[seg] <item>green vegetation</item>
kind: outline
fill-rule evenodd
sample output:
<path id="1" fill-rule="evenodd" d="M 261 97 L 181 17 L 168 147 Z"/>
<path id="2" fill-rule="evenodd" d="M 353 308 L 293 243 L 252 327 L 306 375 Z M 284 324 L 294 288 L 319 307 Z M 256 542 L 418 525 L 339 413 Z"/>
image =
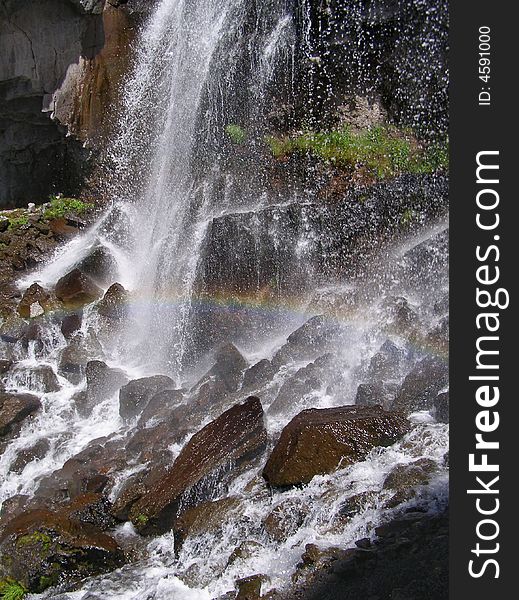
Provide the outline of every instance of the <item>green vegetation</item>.
<path id="1" fill-rule="evenodd" d="M 43 211 L 43 218 L 49 220 L 66 217 L 69 214 L 81 215 L 93 207 L 93 205 L 74 198 L 68 198 L 57 196 L 50 196 L 50 205 Z"/>
<path id="2" fill-rule="evenodd" d="M 29 219 L 27 215 L 22 215 L 15 217 L 10 218 L 9 221 L 9 225 L 8 229 L 10 230 L 18 228 L 29 224 Z"/>
<path id="3" fill-rule="evenodd" d="M 39 531 L 35 531 L 34 533 L 28 534 L 22 536 L 17 539 L 16 544 L 18 546 L 39 545 L 44 551 L 48 550 L 52 542 L 50 536 L 45 533 Z"/>
<path id="4" fill-rule="evenodd" d="M 145 525 L 148 523 L 149 519 L 146 515 L 142 514 L 140 514 L 136 517 L 135 521 L 137 525 Z"/>
<path id="5" fill-rule="evenodd" d="M 428 147 L 422 147 L 410 132 L 401 130 L 391 126 L 375 126 L 361 131 L 353 131 L 348 127 L 326 132 L 304 132 L 297 135 L 282 138 L 268 137 L 266 140 L 274 157 L 281 158 L 296 152 L 306 152 L 322 160 L 347 169 L 363 168 L 376 177 L 381 179 L 404 173 L 428 173 L 448 167 L 448 144 L 438 144 Z"/>
<path id="6" fill-rule="evenodd" d="M 20 600 L 24 597 L 27 592 L 26 588 L 20 583 L 10 577 L 0 580 L 0 598 L 4 600 Z"/>
<path id="7" fill-rule="evenodd" d="M 230 124 L 226 126 L 225 131 L 226 133 L 234 144 L 243 144 L 247 138 L 247 134 L 244 128 L 236 124 Z"/>

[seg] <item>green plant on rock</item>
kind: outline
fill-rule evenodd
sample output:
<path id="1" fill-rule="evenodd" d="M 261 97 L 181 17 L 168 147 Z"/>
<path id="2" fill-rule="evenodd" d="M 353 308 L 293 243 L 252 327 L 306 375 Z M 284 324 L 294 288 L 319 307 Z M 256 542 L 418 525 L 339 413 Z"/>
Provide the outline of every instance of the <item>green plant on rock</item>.
<path id="1" fill-rule="evenodd" d="M 70 214 L 81 215 L 94 207 L 91 203 L 87 203 L 81 200 L 74 198 L 69 198 L 58 196 L 52 196 L 49 198 L 50 202 L 49 207 L 46 207 L 43 213 L 43 218 L 49 220 L 65 217 Z"/>
<path id="2" fill-rule="evenodd" d="M 18 228 L 24 226 L 28 225 L 29 221 L 29 219 L 27 215 L 21 215 L 19 216 L 10 218 L 9 221 L 9 225 L 8 229 L 10 230 Z"/>
<path id="3" fill-rule="evenodd" d="M 35 531 L 35 532 L 21 536 L 17 539 L 16 544 L 19 547 L 27 546 L 32 545 L 38 545 L 43 551 L 47 551 L 50 547 L 52 543 L 51 537 L 47 534 L 39 531 Z"/>
<path id="4" fill-rule="evenodd" d="M 243 144 L 247 138 L 247 134 L 244 128 L 236 124 L 230 124 L 225 127 L 226 133 L 234 144 Z"/>
<path id="5" fill-rule="evenodd" d="M 448 144 L 436 144 L 424 149 L 409 131 L 389 126 L 376 126 L 357 132 L 346 126 L 337 130 L 316 132 L 308 131 L 282 138 L 271 136 L 265 139 L 274 157 L 281 158 L 297 152 L 309 153 L 319 159 L 342 168 L 353 170 L 362 167 L 376 177 L 380 179 L 404 173 L 428 173 L 448 167 Z"/>
<path id="6" fill-rule="evenodd" d="M 148 523 L 149 519 L 148 516 L 144 515 L 145 514 L 140 514 L 136 517 L 135 522 L 138 525 L 144 526 Z"/>
<path id="7" fill-rule="evenodd" d="M 9 577 L 4 579 L 0 580 L 0 599 L 7 600 L 21 600 L 27 594 L 27 589 L 19 582 Z"/>

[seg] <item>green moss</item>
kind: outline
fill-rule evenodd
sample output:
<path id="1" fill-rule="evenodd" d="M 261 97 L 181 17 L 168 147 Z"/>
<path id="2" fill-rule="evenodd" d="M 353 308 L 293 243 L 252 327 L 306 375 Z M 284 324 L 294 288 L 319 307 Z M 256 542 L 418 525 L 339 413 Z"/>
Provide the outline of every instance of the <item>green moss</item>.
<path id="1" fill-rule="evenodd" d="M 405 226 L 407 226 L 411 224 L 414 218 L 415 214 L 413 210 L 409 208 L 407 208 L 403 213 L 401 219 L 401 224 Z"/>
<path id="2" fill-rule="evenodd" d="M 230 124 L 226 126 L 225 131 L 226 133 L 234 144 L 243 144 L 247 138 L 247 134 L 244 128 L 236 124 Z"/>
<path id="3" fill-rule="evenodd" d="M 141 525 L 143 526 L 147 524 L 149 520 L 149 517 L 143 514 L 140 514 L 136 517 L 135 522 L 137 525 Z"/>
<path id="4" fill-rule="evenodd" d="M 43 211 L 43 218 L 49 220 L 65 217 L 70 214 L 80 215 L 93 208 L 93 205 L 74 198 L 68 198 L 57 196 L 50 196 L 50 205 Z"/>
<path id="5" fill-rule="evenodd" d="M 274 157 L 279 158 L 298 152 L 308 153 L 324 161 L 346 169 L 364 168 L 371 174 L 380 179 L 403 173 L 428 173 L 448 167 L 448 144 L 438 144 L 424 149 L 409 131 L 390 126 L 376 126 L 360 131 L 354 131 L 347 127 L 332 131 L 320 132 L 308 131 L 297 135 L 280 138 L 271 136 L 265 139 Z"/>
<path id="6" fill-rule="evenodd" d="M 48 575 L 44 575 L 40 576 L 38 583 L 38 587 L 37 592 L 40 593 L 44 591 L 48 588 L 55 585 L 59 582 L 60 566 L 53 562 L 53 566 L 57 565 L 58 569 L 53 572 L 52 574 Z"/>
<path id="7" fill-rule="evenodd" d="M 29 219 L 27 215 L 21 215 L 17 217 L 13 217 L 9 219 L 9 230 L 15 229 L 26 225 L 29 223 Z"/>
<path id="8" fill-rule="evenodd" d="M 4 600 L 20 600 L 24 597 L 27 592 L 26 588 L 19 582 L 9 577 L 4 579 L 0 580 L 0 598 Z"/>
<path id="9" fill-rule="evenodd" d="M 47 551 L 52 543 L 50 536 L 45 533 L 39 531 L 35 531 L 34 533 L 28 534 L 22 536 L 17 539 L 16 544 L 18 547 L 22 547 L 32 545 L 36 545 L 40 546 L 42 550 Z"/>

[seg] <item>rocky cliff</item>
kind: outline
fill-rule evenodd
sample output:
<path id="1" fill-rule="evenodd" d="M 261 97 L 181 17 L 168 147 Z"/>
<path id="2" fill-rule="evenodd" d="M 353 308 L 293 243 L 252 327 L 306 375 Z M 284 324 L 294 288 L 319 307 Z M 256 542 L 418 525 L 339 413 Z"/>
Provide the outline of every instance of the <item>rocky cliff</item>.
<path id="1" fill-rule="evenodd" d="M 110 108 L 117 101 L 116 88 L 127 62 L 129 44 L 141 10 L 139 3 L 120 0 L 52 0 L 44 3 L 34 0 L 1 0 L 0 5 L 0 207 L 12 207 L 45 200 L 51 192 L 77 193 L 89 168 L 89 156 L 99 147 L 101 139 L 108 129 Z"/>

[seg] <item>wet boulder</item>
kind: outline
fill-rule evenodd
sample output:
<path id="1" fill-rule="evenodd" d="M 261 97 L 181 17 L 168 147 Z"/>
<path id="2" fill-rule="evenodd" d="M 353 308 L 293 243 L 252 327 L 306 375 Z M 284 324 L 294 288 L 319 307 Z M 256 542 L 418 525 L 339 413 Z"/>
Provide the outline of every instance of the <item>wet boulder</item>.
<path id="1" fill-rule="evenodd" d="M 42 438 L 30 446 L 18 451 L 16 458 L 10 467 L 10 470 L 16 473 L 22 472 L 26 465 L 35 460 L 38 460 L 44 457 L 50 449 L 50 442 L 47 438 Z"/>
<path id="2" fill-rule="evenodd" d="M 398 464 L 389 473 L 384 481 L 383 488 L 396 491 L 411 488 L 429 483 L 431 476 L 437 469 L 436 463 L 431 459 L 423 458 L 408 464 Z"/>
<path id="3" fill-rule="evenodd" d="M 9 372 L 14 363 L 10 360 L 4 359 L 0 359 L 0 375 L 3 375 Z"/>
<path id="4" fill-rule="evenodd" d="M 86 275 L 76 268 L 62 278 L 57 282 L 54 290 L 56 297 L 64 303 L 68 307 L 76 308 L 91 303 L 100 298 L 103 294 L 102 289 L 96 285 L 96 283 Z"/>
<path id="5" fill-rule="evenodd" d="M 449 392 L 445 391 L 438 394 L 434 401 L 434 415 L 437 421 L 441 423 L 449 423 Z"/>
<path id="6" fill-rule="evenodd" d="M 46 510 L 32 510 L 14 518 L 7 526 L 0 537 L 0 576 L 9 577 L 21 583 L 29 592 L 40 593 L 49 587 L 65 582 L 69 585 L 80 581 L 86 577 L 101 574 L 117 568 L 124 564 L 124 555 L 114 539 L 90 524 L 77 521 L 59 513 L 53 513 Z"/>
<path id="7" fill-rule="evenodd" d="M 311 318 L 295 331 L 288 336 L 287 341 L 276 354 L 272 362 L 278 367 L 283 364 L 290 361 L 314 360 L 318 356 L 324 352 L 332 350 L 336 348 L 340 338 L 341 333 L 341 329 L 337 324 L 332 322 L 323 315 L 318 315 Z"/>
<path id="8" fill-rule="evenodd" d="M 398 386 L 394 384 L 390 384 L 379 382 L 375 382 L 373 383 L 362 383 L 358 386 L 355 400 L 355 404 L 359 406 L 369 406 L 380 405 L 385 408 L 389 408 L 398 390 Z"/>
<path id="9" fill-rule="evenodd" d="M 86 365 L 86 381 L 87 383 L 86 392 L 83 398 L 84 402 L 79 402 L 78 407 L 83 415 L 89 414 L 96 405 L 111 397 L 124 385 L 128 382 L 128 378 L 122 370 L 109 367 L 103 361 L 95 360 L 89 361 Z"/>
<path id="10" fill-rule="evenodd" d="M 268 410 L 269 415 L 276 415 L 293 410 L 295 407 L 304 408 L 301 404 L 305 397 L 314 393 L 323 387 L 327 375 L 331 375 L 331 370 L 333 363 L 333 356 L 328 353 L 315 361 L 300 369 L 293 375 L 286 379 Z"/>
<path id="11" fill-rule="evenodd" d="M 170 378 L 163 375 L 156 375 L 158 376 L 146 377 L 131 381 L 122 387 L 119 392 L 119 413 L 123 419 L 129 420 L 141 414 L 146 408 L 151 399 L 159 392 L 166 389 L 175 389 L 175 382 Z"/>
<path id="12" fill-rule="evenodd" d="M 394 379 L 398 376 L 398 372 L 405 355 L 405 351 L 390 340 L 386 340 L 377 353 L 371 358 L 368 370 L 368 377 L 375 380 L 382 380 L 382 381 Z"/>
<path id="13" fill-rule="evenodd" d="M 36 396 L 28 394 L 17 394 L 8 392 L 0 391 L 0 437 L 9 433 L 15 425 L 40 409 L 41 405 L 39 398 Z"/>
<path id="14" fill-rule="evenodd" d="M 194 537 L 210 533 L 217 533 L 221 528 L 225 520 L 229 517 L 230 513 L 240 506 L 240 500 L 236 497 L 227 497 L 219 500 L 204 502 L 186 511 L 175 521 L 173 529 L 175 544 L 175 552 L 178 553 L 185 540 L 189 537 Z"/>
<path id="15" fill-rule="evenodd" d="M 59 303 L 56 297 L 51 293 L 43 288 L 39 284 L 34 283 L 25 291 L 18 306 L 18 314 L 23 318 L 28 319 L 56 309 L 59 307 Z"/>
<path id="16" fill-rule="evenodd" d="M 56 375 L 50 365 L 40 365 L 29 369 L 23 368 L 15 369 L 14 373 L 18 381 L 22 386 L 41 393 L 49 393 L 58 391 L 60 389 L 60 385 Z"/>
<path id="17" fill-rule="evenodd" d="M 97 312 L 104 317 L 111 320 L 119 320 L 125 317 L 127 312 L 127 307 L 129 300 L 129 294 L 122 285 L 118 283 L 113 283 L 108 289 L 101 300 L 97 303 Z"/>
<path id="18" fill-rule="evenodd" d="M 308 513 L 308 508 L 293 500 L 289 499 L 276 505 L 263 521 L 263 526 L 269 537 L 276 542 L 284 542 L 302 526 Z"/>
<path id="19" fill-rule="evenodd" d="M 272 380 L 278 369 L 267 359 L 262 359 L 247 369 L 243 375 L 242 390 L 249 390 L 258 389 Z"/>
<path id="20" fill-rule="evenodd" d="M 391 407 L 394 410 L 409 414 L 416 411 L 425 410 L 431 410 L 434 406 L 434 401 L 439 393 L 448 383 L 448 365 L 447 361 L 439 357 L 433 356 L 427 356 L 418 363 L 405 378 L 403 383 Z"/>
<path id="21" fill-rule="evenodd" d="M 28 328 L 28 323 L 17 314 L 10 314 L 5 318 L 0 326 L 0 339 L 5 342 L 11 343 L 15 343 L 24 338 Z"/>
<path id="22" fill-rule="evenodd" d="M 63 335 L 66 339 L 70 339 L 75 333 L 81 329 L 82 323 L 82 311 L 78 311 L 67 315 L 62 319 L 60 327 L 61 331 Z"/>
<path id="23" fill-rule="evenodd" d="M 243 468 L 250 467 L 252 461 L 262 454 L 266 446 L 267 436 L 263 420 L 264 416 L 262 407 L 258 398 L 250 397 L 242 404 L 235 405 L 195 434 L 184 447 L 167 474 L 158 481 L 133 507 L 130 515 L 133 523 L 143 533 L 160 533 L 170 529 L 180 514 L 204 501 L 213 499 L 215 495 L 224 491 L 231 480 L 239 474 Z"/>
<path id="24" fill-rule="evenodd" d="M 173 410 L 181 404 L 184 397 L 182 390 L 176 389 L 165 389 L 154 395 L 148 403 L 146 407 L 142 412 L 138 422 L 138 428 L 147 427 L 152 423 L 159 423 L 166 420 L 172 416 Z"/>
<path id="25" fill-rule="evenodd" d="M 104 286 L 110 283 L 117 273 L 117 262 L 107 248 L 103 246 L 97 246 L 84 258 L 76 265 L 76 268 L 91 278 L 98 286 Z"/>
<path id="26" fill-rule="evenodd" d="M 223 389 L 227 392 L 232 392 L 237 390 L 240 386 L 244 370 L 248 367 L 248 363 L 236 347 L 231 343 L 227 343 L 220 347 L 216 353 L 214 365 L 206 374 L 199 383 L 205 383 L 211 380 L 215 380 L 223 385 Z"/>
<path id="27" fill-rule="evenodd" d="M 263 470 L 263 476 L 272 487 L 284 487 L 308 483 L 316 475 L 330 473 L 336 469 L 363 459 L 371 449 L 377 446 L 388 446 L 400 439 L 410 428 L 408 421 L 401 415 L 383 410 L 380 406 L 370 407 L 346 406 L 335 408 L 306 410 L 298 414 L 284 429 Z"/>

